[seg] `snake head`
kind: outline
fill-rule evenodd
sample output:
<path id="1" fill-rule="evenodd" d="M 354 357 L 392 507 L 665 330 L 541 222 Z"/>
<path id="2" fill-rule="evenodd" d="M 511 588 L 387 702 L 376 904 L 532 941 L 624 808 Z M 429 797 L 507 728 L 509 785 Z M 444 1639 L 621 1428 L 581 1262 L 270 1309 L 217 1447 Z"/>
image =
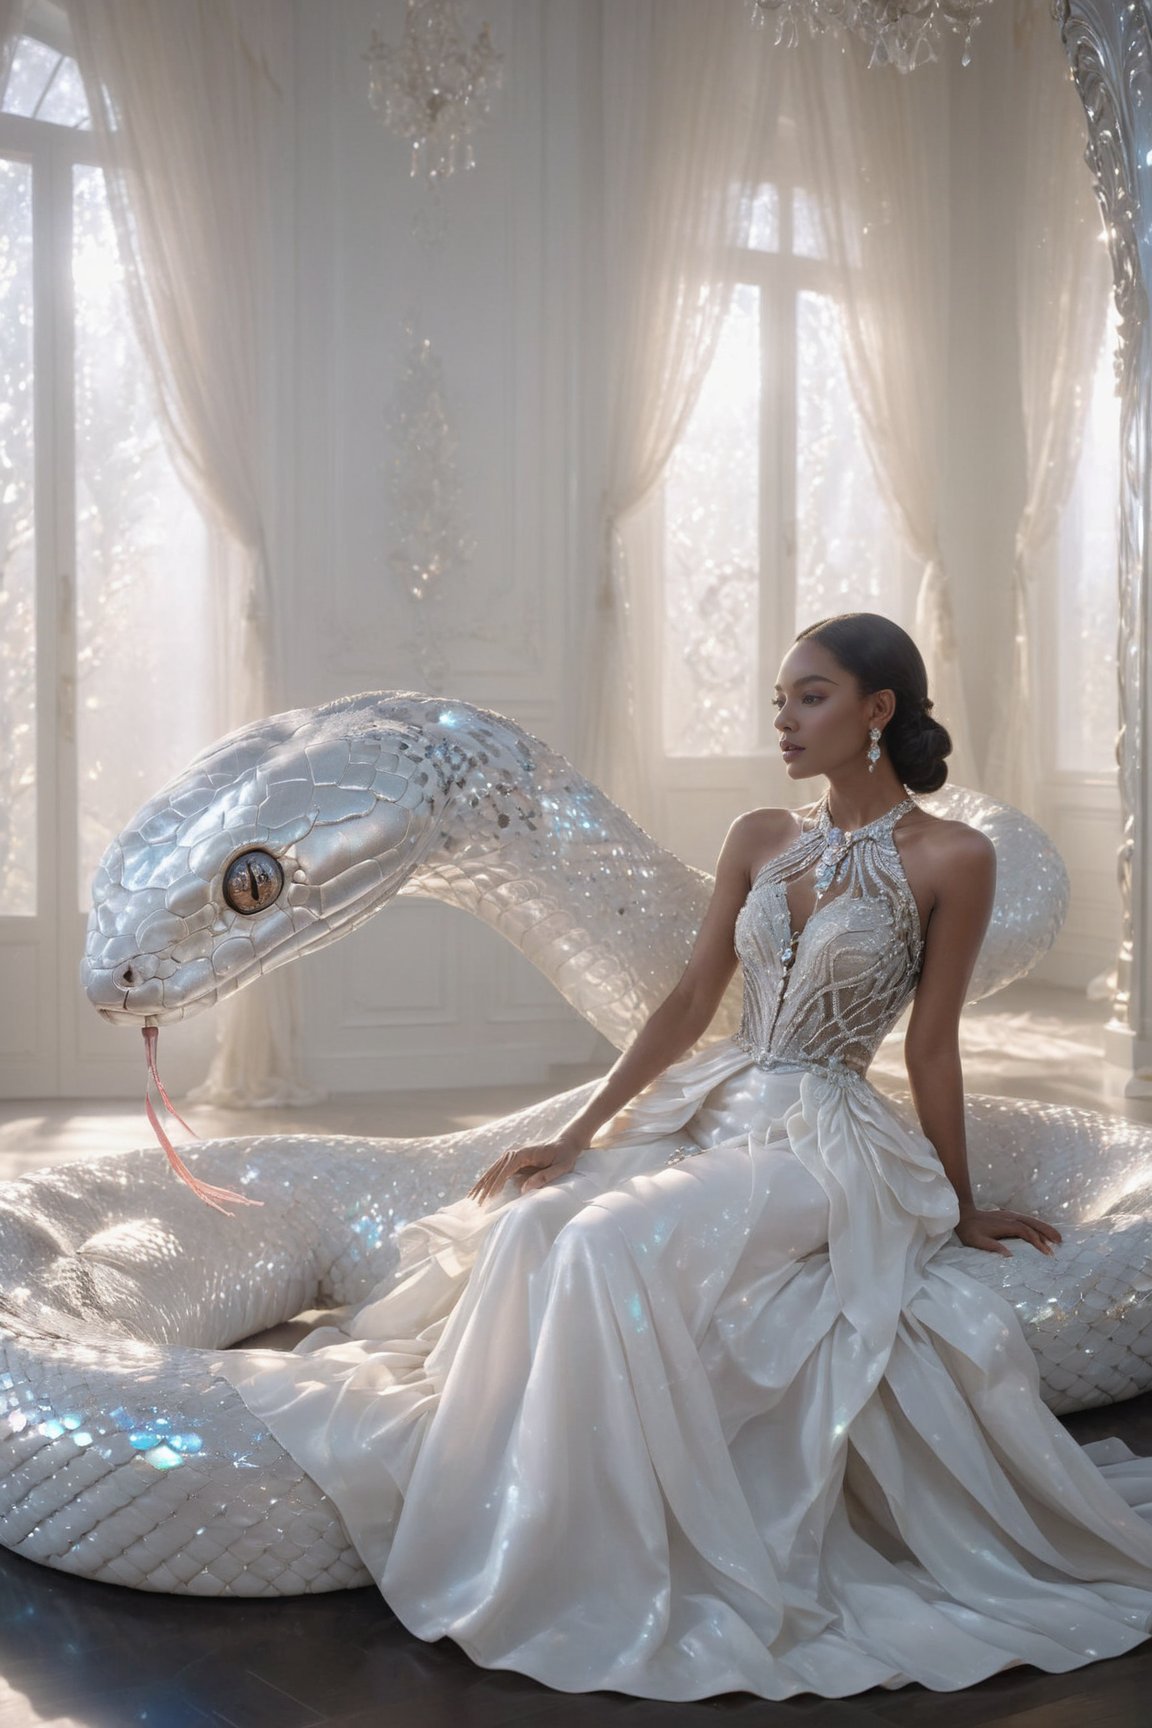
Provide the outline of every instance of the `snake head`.
<path id="1" fill-rule="evenodd" d="M 186 1018 L 221 1000 L 267 971 L 344 935 L 400 891 L 443 835 L 443 819 L 453 798 L 459 743 L 420 711 L 428 698 L 383 698 L 378 694 L 279 715 L 235 732 L 196 758 L 187 770 L 148 801 L 107 849 L 94 877 L 81 980 L 90 1001 L 110 1022 L 138 1027 Z"/>

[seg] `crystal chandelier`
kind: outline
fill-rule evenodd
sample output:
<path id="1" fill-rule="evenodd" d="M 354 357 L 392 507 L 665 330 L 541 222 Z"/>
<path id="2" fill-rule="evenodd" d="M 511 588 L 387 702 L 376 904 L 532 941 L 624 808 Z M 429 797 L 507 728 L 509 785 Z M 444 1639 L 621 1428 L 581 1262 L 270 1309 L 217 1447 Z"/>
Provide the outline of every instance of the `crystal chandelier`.
<path id="1" fill-rule="evenodd" d="M 369 101 L 387 129 L 412 141 L 411 176 L 423 168 L 429 182 L 442 180 L 454 172 L 459 154 L 465 169 L 474 167 L 473 137 L 489 113 L 491 98 L 502 82 L 503 57 L 494 52 L 486 22 L 470 47 L 464 38 L 454 0 L 407 0 L 403 39 L 397 48 L 386 44 L 374 29 L 366 59 L 370 69 Z"/>
<path id="2" fill-rule="evenodd" d="M 905 73 L 924 61 L 934 60 L 943 29 L 964 35 L 963 65 L 970 63 L 972 33 L 991 0 L 751 0 L 753 16 L 760 23 L 774 22 L 776 43 L 796 44 L 801 20 L 813 34 L 830 27 L 844 29 L 860 37 L 871 50 L 869 67 L 891 63 Z"/>

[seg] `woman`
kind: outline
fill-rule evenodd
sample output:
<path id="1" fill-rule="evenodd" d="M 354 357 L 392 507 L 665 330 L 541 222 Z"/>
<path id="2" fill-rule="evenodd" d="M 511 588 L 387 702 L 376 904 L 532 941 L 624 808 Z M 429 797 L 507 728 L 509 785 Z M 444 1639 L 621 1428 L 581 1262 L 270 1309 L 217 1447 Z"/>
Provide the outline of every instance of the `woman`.
<path id="1" fill-rule="evenodd" d="M 774 700 L 781 748 L 790 778 L 828 777 L 839 825 L 853 833 L 907 797 L 907 789 L 936 792 L 946 779 L 944 759 L 951 751 L 950 735 L 930 716 L 923 662 L 910 636 L 879 614 L 849 614 L 814 625 L 801 634 L 782 666 Z M 958 1196 L 961 1216 L 955 1234 L 966 1245 L 1008 1254 L 999 1238 L 1022 1237 L 1047 1253 L 1060 1236 L 1056 1228 L 1020 1214 L 977 1209 L 969 1183 L 964 1142 L 963 1088 L 958 1039 L 959 1014 L 992 910 L 996 871 L 995 849 L 988 837 L 960 822 L 944 821 L 916 807 L 901 819 L 898 851 L 924 932 L 923 959 L 904 1051 L 917 1114 Z M 484 1200 L 508 1179 L 520 1178 L 521 1192 L 543 1185 L 570 1170 L 596 1130 L 702 1035 L 718 1009 L 738 960 L 733 938 L 735 921 L 759 872 L 787 850 L 798 829 L 796 813 L 773 809 L 749 812 L 732 823 L 717 865 L 715 890 L 688 965 L 671 996 L 652 1016 L 591 1101 L 556 1141 L 507 1152 L 469 1191 Z M 787 897 L 797 926 L 807 922 L 815 893 L 799 882 Z M 900 704 L 892 687 L 863 696 L 856 686 L 886 679 L 903 692 Z M 871 741 L 867 752 L 858 745 L 862 733 Z M 896 749 L 903 779 L 892 761 Z"/>
<path id="2" fill-rule="evenodd" d="M 399 1619 L 422 1639 L 450 1636 L 481 1665 L 519 1670 L 558 1688 L 687 1700 L 739 1689 L 772 1698 L 920 1684 L 954 1690 L 1021 1662 L 1060 1672 L 1131 1648 L 1152 1633 L 1152 1464 L 1093 1461 L 1041 1402 L 1037 1365 L 1012 1309 L 940 1251 L 953 1240 L 991 1252 L 1059 1252 L 1061 1233 L 1047 1220 L 975 1206 L 966 1165 L 958 1018 L 992 906 L 996 853 L 984 835 L 926 813 L 910 795 L 943 785 L 949 735 L 930 715 L 923 661 L 907 634 L 878 614 L 854 612 L 802 631 L 778 671 L 776 724 L 790 777 L 828 781 L 815 805 L 742 815 L 725 838 L 711 901 L 683 976 L 582 1110 L 553 1141 L 505 1153 L 461 1200 L 400 1229 L 400 1272 L 339 1328 L 315 1331 L 291 1354 L 249 1351 L 225 1375 L 339 1508 L 352 1539 Z M 919 1131 L 865 1077 L 874 1051 L 914 994 L 905 1048 Z M 709 1025 L 739 959 L 745 1011 L 737 1034 L 687 1055 Z"/>

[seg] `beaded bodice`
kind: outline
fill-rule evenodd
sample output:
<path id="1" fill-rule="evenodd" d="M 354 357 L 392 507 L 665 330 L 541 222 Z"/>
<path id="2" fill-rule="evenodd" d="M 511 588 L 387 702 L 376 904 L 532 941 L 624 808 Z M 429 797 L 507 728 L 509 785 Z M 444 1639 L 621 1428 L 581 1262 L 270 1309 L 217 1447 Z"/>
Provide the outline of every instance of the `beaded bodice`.
<path id="1" fill-rule="evenodd" d="M 799 1066 L 864 1072 L 916 987 L 923 958 L 919 914 L 891 832 L 902 815 L 918 806 L 909 796 L 874 821 L 846 836 L 837 850 L 826 849 L 841 838 L 830 822 L 827 792 L 817 808 L 802 817 L 802 833 L 758 872 L 735 923 L 735 946 L 743 968 L 743 1013 L 736 1039 L 765 1066 Z M 797 937 L 788 903 L 787 884 L 809 878 L 800 895 L 809 902 L 813 889 L 822 891 Z"/>

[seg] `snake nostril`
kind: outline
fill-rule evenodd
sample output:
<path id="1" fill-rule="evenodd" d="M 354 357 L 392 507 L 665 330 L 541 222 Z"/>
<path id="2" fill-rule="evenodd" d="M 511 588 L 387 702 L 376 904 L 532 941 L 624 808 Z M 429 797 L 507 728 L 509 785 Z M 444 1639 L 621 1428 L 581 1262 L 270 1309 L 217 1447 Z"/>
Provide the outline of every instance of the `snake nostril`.
<path id="1" fill-rule="evenodd" d="M 131 964 L 126 964 L 119 969 L 115 975 L 114 981 L 118 987 L 132 987 L 137 981 L 137 973 Z"/>

